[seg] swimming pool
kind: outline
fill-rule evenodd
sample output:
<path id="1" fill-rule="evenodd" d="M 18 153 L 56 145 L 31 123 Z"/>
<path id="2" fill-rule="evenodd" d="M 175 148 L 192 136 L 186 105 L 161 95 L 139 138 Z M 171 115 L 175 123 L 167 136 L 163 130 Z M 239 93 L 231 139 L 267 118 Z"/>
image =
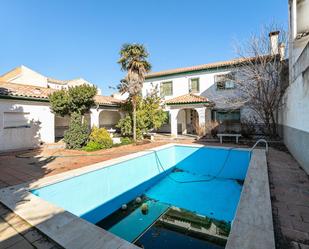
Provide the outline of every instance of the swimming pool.
<path id="1" fill-rule="evenodd" d="M 34 189 L 32 193 L 94 224 L 98 224 L 110 217 L 122 207 L 122 205 L 130 202 L 139 196 L 143 196 L 150 212 L 144 215 L 136 208 L 110 227 L 110 231 L 131 242 L 144 239 L 140 236 L 147 231 L 159 221 L 165 223 L 171 209 L 184 210 L 181 214 L 188 212 L 199 217 L 206 217 L 219 221 L 230 223 L 234 217 L 250 159 L 250 153 L 246 150 L 183 146 L 175 145 L 157 151 L 153 150 L 144 155 L 109 166 L 40 188 Z"/>

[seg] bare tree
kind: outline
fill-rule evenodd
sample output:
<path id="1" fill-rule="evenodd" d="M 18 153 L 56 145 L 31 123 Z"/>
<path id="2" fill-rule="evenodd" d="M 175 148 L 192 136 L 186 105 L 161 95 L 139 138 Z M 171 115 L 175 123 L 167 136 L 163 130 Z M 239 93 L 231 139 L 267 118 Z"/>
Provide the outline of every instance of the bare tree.
<path id="1" fill-rule="evenodd" d="M 275 25 L 264 26 L 259 34 L 253 34 L 247 42 L 236 45 L 236 52 L 240 58 L 238 63 L 234 67 L 232 76 L 237 88 L 239 92 L 239 96 L 228 101 L 239 104 L 240 103 L 245 105 L 256 113 L 266 128 L 267 135 L 273 136 L 277 136 L 277 129 L 278 111 L 282 103 L 282 99 L 287 86 L 287 63 L 284 59 L 286 39 L 286 34 L 283 29 Z"/>

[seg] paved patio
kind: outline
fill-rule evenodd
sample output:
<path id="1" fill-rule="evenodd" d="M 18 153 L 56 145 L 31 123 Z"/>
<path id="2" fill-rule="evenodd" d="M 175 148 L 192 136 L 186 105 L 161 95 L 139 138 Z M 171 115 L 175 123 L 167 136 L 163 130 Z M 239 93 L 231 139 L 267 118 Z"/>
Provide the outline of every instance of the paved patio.
<path id="1" fill-rule="evenodd" d="M 309 182 L 308 177 L 289 153 L 276 150 L 271 148 L 268 156 L 269 174 L 271 189 L 274 223 L 277 248 L 282 249 L 288 248 L 305 249 L 309 249 Z M 73 151 L 54 149 L 44 149 L 4 154 L 0 155 L 0 188 L 38 179 L 106 160 L 162 145 L 170 141 L 161 141 L 136 146 L 134 145 L 129 145 L 113 148 L 108 150 L 89 153 L 77 151 Z M 32 227 L 9 210 L 0 203 L 0 249 L 13 248 L 42 248 L 51 249 L 60 248 L 57 244 L 50 240 L 36 229 Z M 179 142 L 183 143 L 195 143 L 189 140 Z M 235 144 L 222 144 L 226 146 L 235 146 Z M 221 145 L 217 143 L 211 143 L 208 145 Z"/>
<path id="2" fill-rule="evenodd" d="M 268 157 L 268 162 L 270 185 L 275 233 L 276 241 L 276 245 L 278 249 L 309 249 L 309 180 L 308 176 L 291 155 L 286 152 L 276 150 L 271 148 Z"/>

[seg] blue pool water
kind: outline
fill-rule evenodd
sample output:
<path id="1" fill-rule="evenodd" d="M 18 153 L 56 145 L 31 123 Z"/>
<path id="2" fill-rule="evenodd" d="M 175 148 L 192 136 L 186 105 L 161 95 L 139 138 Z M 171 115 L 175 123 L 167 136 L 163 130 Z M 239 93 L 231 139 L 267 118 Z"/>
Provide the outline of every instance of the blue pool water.
<path id="1" fill-rule="evenodd" d="M 234 218 L 242 187 L 241 183 L 245 178 L 250 158 L 250 153 L 244 150 L 182 146 L 176 145 L 113 165 L 34 190 L 32 193 L 70 212 L 95 224 L 112 214 L 124 204 L 143 194 L 153 201 L 149 203 L 150 211 L 148 216 L 142 216 L 137 212 L 133 212 L 127 217 L 112 227 L 110 231 L 128 240 L 132 241 L 164 213 L 169 206 L 173 206 L 191 211 L 198 214 L 229 222 Z M 124 232 L 129 227 L 136 227 L 129 232 Z M 138 220 L 140 225 L 136 225 Z"/>

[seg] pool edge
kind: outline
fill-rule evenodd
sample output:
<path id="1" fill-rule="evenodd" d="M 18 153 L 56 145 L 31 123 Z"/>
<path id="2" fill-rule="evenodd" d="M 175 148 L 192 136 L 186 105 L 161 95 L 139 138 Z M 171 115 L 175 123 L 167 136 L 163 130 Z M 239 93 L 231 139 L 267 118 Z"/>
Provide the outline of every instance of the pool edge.
<path id="1" fill-rule="evenodd" d="M 267 249 L 275 249 L 275 243 L 273 223 L 269 184 L 268 172 L 266 154 L 265 150 L 255 149 L 252 153 L 247 173 L 234 219 L 232 225 L 231 231 L 227 242 L 226 249 L 256 249 L 260 248 Z"/>
<path id="2" fill-rule="evenodd" d="M 118 248 L 137 249 L 138 247 L 106 231 L 83 219 L 40 198 L 29 192 L 29 189 L 39 188 L 51 184 L 76 176 L 106 167 L 137 157 L 151 153 L 154 150 L 159 150 L 171 147 L 176 145 L 178 146 L 220 148 L 229 149 L 229 147 L 185 144 L 171 143 L 161 146 L 113 159 L 80 168 L 52 176 L 46 177 L 36 181 L 5 188 L 0 190 L 0 201 L 28 223 L 38 229 L 57 243 L 65 248 Z M 246 224 L 243 219 L 239 219 L 242 209 L 243 198 L 248 199 L 249 192 L 243 189 L 238 207 L 226 248 L 231 249 L 249 248 L 253 249 L 252 244 L 248 247 L 235 247 L 234 244 L 239 241 L 243 241 L 245 237 L 244 233 L 239 233 L 239 224 Z M 255 164 L 259 165 L 258 160 L 255 158 L 256 154 L 264 153 L 266 169 L 267 187 L 269 196 L 269 189 L 267 168 L 265 151 L 254 150 L 245 181 L 244 186 L 250 186 L 251 182 L 247 179 L 251 174 L 252 170 L 256 169 Z M 260 241 L 255 241 L 256 245 L 260 245 Z M 236 148 L 242 150 L 249 150 L 242 148 Z M 247 209 L 247 212 L 252 211 L 252 209 Z M 76 237 L 79 233 L 83 236 Z M 266 249 L 275 247 L 263 247 Z M 263 178 L 265 181 L 265 171 Z M 272 215 L 271 217 L 271 227 L 272 225 Z"/>

